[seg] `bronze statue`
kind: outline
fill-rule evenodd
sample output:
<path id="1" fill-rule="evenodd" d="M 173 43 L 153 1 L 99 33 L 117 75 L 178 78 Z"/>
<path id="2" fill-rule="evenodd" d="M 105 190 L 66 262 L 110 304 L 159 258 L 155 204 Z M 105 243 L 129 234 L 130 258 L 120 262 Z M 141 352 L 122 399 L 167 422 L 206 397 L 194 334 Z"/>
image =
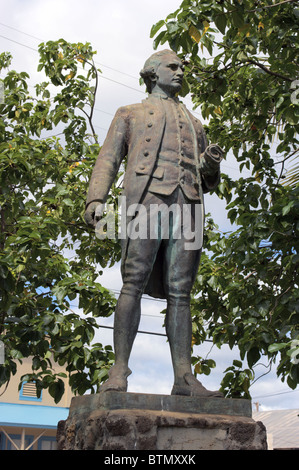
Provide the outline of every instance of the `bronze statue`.
<path id="1" fill-rule="evenodd" d="M 156 219 L 156 230 L 154 234 L 148 227 L 146 237 L 130 237 L 129 232 L 123 241 L 121 269 L 123 284 L 115 312 L 114 333 L 115 365 L 111 368 L 108 380 L 102 385 L 101 390 L 127 391 L 127 377 L 131 372 L 127 365 L 140 320 L 140 303 L 143 292 L 155 297 L 167 299 L 166 330 L 169 341 L 174 372 L 174 385 L 171 393 L 176 395 L 223 396 L 220 392 L 208 391 L 191 373 L 191 342 L 192 330 L 190 308 L 190 294 L 199 265 L 202 243 L 188 244 L 191 232 L 193 239 L 200 233 L 200 241 L 203 233 L 203 194 L 212 190 L 218 185 L 220 177 L 220 163 L 223 152 L 218 145 L 208 145 L 204 130 L 199 120 L 194 117 L 176 97 L 182 86 L 183 74 L 183 64 L 176 54 L 168 49 L 154 54 L 146 62 L 141 73 L 150 96 L 141 103 L 122 107 L 117 111 L 97 160 L 91 177 L 86 206 L 85 220 L 89 225 L 96 226 L 104 203 L 123 159 L 127 157 L 123 189 L 127 207 L 135 204 L 136 211 L 127 218 L 127 225 L 137 220 L 141 204 L 147 214 L 142 222 L 153 221 L 150 207 L 166 208 L 166 212 Z M 180 209 L 182 214 L 187 207 L 189 226 L 189 237 L 184 236 L 182 217 L 176 213 L 167 210 L 174 206 Z M 173 236 L 178 229 L 180 236 Z M 165 217 L 168 218 L 165 231 Z"/>

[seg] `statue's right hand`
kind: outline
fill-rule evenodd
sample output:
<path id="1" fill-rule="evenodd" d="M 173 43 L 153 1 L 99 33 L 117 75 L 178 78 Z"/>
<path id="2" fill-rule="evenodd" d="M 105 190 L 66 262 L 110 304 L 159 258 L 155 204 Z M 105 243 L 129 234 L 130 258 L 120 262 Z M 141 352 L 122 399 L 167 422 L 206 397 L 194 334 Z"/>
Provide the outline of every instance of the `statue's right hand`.
<path id="1" fill-rule="evenodd" d="M 104 204 L 97 202 L 91 202 L 87 207 L 84 216 L 85 221 L 89 226 L 94 227 L 95 227 L 97 223 L 100 219 L 104 209 Z"/>

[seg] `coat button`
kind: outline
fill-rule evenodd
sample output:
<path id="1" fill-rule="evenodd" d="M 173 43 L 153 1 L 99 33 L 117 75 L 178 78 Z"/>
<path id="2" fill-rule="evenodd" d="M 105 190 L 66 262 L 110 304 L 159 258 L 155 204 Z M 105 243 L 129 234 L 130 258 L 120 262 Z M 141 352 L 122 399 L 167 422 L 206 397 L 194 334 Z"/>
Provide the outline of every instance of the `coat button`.
<path id="1" fill-rule="evenodd" d="M 149 154 L 149 152 L 147 151 L 146 152 L 145 150 L 144 155 L 146 158 Z"/>
<path id="2" fill-rule="evenodd" d="M 151 140 L 152 139 L 148 137 L 147 139 L 146 137 L 146 142 L 150 142 Z"/>
<path id="3" fill-rule="evenodd" d="M 147 127 L 148 126 L 150 128 L 154 125 L 152 123 L 148 123 Z"/>

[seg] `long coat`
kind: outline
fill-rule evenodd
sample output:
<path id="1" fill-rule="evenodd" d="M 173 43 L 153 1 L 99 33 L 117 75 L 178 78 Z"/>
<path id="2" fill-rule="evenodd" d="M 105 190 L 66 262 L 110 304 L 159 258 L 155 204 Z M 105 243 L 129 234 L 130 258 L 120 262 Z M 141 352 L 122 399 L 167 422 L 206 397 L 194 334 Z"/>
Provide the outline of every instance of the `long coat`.
<path id="1" fill-rule="evenodd" d="M 111 187 L 116 178 L 121 163 L 127 155 L 127 162 L 122 195 L 126 197 L 126 207 L 140 202 L 154 170 L 164 132 L 166 120 L 165 111 L 160 99 L 150 95 L 149 98 L 140 103 L 119 108 L 114 117 L 92 173 L 87 198 L 86 204 L 94 201 L 105 202 Z M 211 169 L 209 161 L 203 154 L 207 146 L 207 139 L 201 123 L 185 107 L 181 105 L 190 124 L 194 144 L 195 160 L 197 168 L 200 200 L 203 204 L 203 194 L 214 189 L 219 182 L 220 176 L 219 167 Z M 161 271 L 159 264 L 159 256 L 153 270 L 152 276 L 149 282 L 150 288 L 146 289 L 147 293 L 156 297 L 164 298 L 165 296 L 158 276 Z M 121 270 L 124 277 L 128 239 L 122 244 L 122 257 Z"/>

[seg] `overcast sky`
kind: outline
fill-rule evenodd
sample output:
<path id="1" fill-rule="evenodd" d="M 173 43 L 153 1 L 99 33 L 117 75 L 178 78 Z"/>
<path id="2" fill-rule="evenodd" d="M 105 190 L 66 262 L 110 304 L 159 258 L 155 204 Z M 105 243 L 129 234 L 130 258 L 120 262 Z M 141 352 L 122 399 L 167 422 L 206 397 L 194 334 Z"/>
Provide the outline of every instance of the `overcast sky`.
<path id="1" fill-rule="evenodd" d="M 145 61 L 153 52 L 153 41 L 150 37 L 150 30 L 153 24 L 162 19 L 179 7 L 181 0 L 87 0 L 83 2 L 78 0 L 11 0 L 1 4 L 0 31 L 1 51 L 10 51 L 14 58 L 12 68 L 21 71 L 26 70 L 30 75 L 30 85 L 34 86 L 41 78 L 37 72 L 38 54 L 36 50 L 40 42 L 62 38 L 71 42 L 90 42 L 97 53 L 95 60 L 102 73 L 97 98 L 94 124 L 102 144 L 115 111 L 121 106 L 138 102 L 145 98 L 145 88 L 139 86 L 139 72 Z M 133 349 L 130 364 L 133 373 L 129 378 L 129 392 L 169 394 L 172 388 L 173 376 L 169 348 L 164 335 L 163 316 L 159 313 L 165 306 L 165 302 L 145 299 L 142 305 L 141 331 L 156 332 L 160 336 L 138 333 Z M 260 402 L 262 410 L 277 409 L 298 408 L 298 390 L 293 392 L 277 378 L 274 371 L 259 379 L 252 388 L 253 402 Z M 204 343 L 201 347 L 196 347 L 194 353 L 203 357 L 207 356 L 217 361 L 217 366 L 210 376 L 200 378 L 205 386 L 211 389 L 218 389 L 225 369 L 231 365 L 233 359 L 239 359 L 237 351 L 230 351 L 228 347 L 211 349 L 211 343 Z M 214 196 L 207 196 L 205 200 L 206 211 L 211 213 L 221 230 L 227 230 L 229 226 L 226 219 L 224 203 Z M 102 284 L 118 292 L 121 287 L 121 279 L 118 265 L 104 274 Z M 230 154 L 222 166 L 222 170 L 235 179 L 238 175 L 238 169 Z M 104 344 L 112 344 L 112 330 L 101 328 L 96 339 Z M 112 326 L 113 318 L 100 320 L 101 325 Z M 256 369 L 256 376 L 264 374 L 267 369 L 262 365 Z M 192 104 L 188 96 L 184 101 L 191 111 Z M 200 112 L 198 108 L 195 112 L 198 118 Z"/>

